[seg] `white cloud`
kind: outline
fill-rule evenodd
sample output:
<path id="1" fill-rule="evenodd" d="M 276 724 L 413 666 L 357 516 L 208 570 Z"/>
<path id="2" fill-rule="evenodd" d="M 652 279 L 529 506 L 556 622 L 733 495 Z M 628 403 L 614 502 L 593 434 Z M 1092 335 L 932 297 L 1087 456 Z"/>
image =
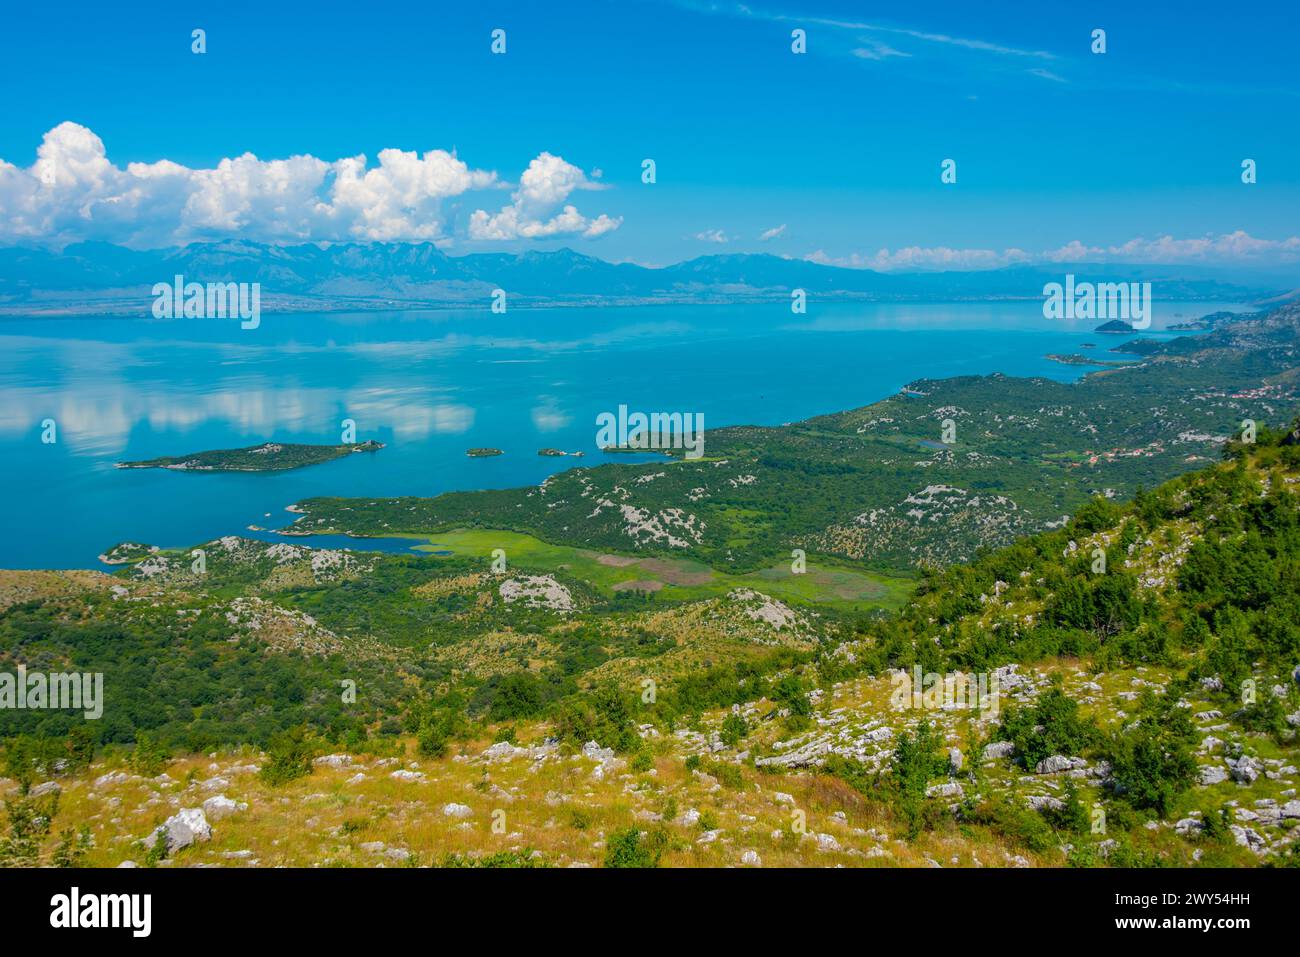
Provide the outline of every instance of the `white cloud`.
<path id="1" fill-rule="evenodd" d="M 781 225 L 765 230 L 758 237 L 760 241 L 766 242 L 779 237 L 784 234 L 786 227 L 786 223 Z"/>
<path id="2" fill-rule="evenodd" d="M 851 54 L 857 58 L 878 61 L 891 57 L 910 57 L 911 53 L 906 53 L 895 49 L 882 42 L 876 41 L 867 41 L 869 45 L 864 47 L 857 47 L 851 50 Z"/>
<path id="3" fill-rule="evenodd" d="M 852 253 L 846 256 L 831 257 L 820 249 L 806 256 L 808 260 L 824 264 L 882 271 L 903 270 L 939 270 L 995 268 L 1029 260 L 1028 255 L 1019 250 L 957 249 L 946 247 L 918 247 L 914 246 L 892 250 L 883 247 L 874 254 Z"/>
<path id="4" fill-rule="evenodd" d="M 30 240 L 58 244 L 98 238 L 133 246 L 158 246 L 231 236 L 262 241 L 359 240 L 448 240 L 444 201 L 471 191 L 501 186 L 496 173 L 472 168 L 449 151 L 381 150 L 373 167 L 362 154 L 329 162 L 306 154 L 265 161 L 250 153 L 220 160 L 213 168 L 193 169 L 168 160 L 117 166 L 108 158 L 104 143 L 91 129 L 66 121 L 45 133 L 34 163 L 25 169 L 0 159 L 0 242 Z M 490 238 L 531 238 L 571 233 L 598 237 L 621 223 L 603 214 L 588 220 L 569 204 L 549 220 L 544 219 L 575 189 L 603 189 L 560 158 L 542 152 L 524 172 L 513 205 L 494 218 L 481 213 Z"/>
<path id="5" fill-rule="evenodd" d="M 731 241 L 722 229 L 711 229 L 695 234 L 694 238 L 699 241 L 722 244 Z"/>
<path id="6" fill-rule="evenodd" d="M 804 259 L 823 264 L 884 271 L 988 269 L 1026 263 L 1087 262 L 1119 262 L 1156 264 L 1235 263 L 1290 263 L 1300 261 L 1300 236 L 1276 240 L 1256 238 L 1241 230 L 1229 233 L 1177 240 L 1167 235 L 1155 239 L 1135 238 L 1121 244 L 1106 246 L 1088 245 L 1076 240 L 1054 249 L 1031 253 L 1017 248 L 993 249 L 912 246 L 893 250 L 884 247 L 873 254 L 852 253 L 845 256 L 830 256 L 822 249 L 809 254 Z"/>
<path id="7" fill-rule="evenodd" d="M 470 238 L 480 240 L 507 240 L 521 238 L 543 238 L 565 235 L 581 235 L 592 239 L 617 228 L 623 220 L 602 214 L 594 219 L 585 218 L 573 205 L 564 203 L 574 190 L 597 190 L 607 188 L 588 179 L 581 169 L 550 153 L 543 152 L 531 162 L 520 178 L 519 188 L 512 194 L 512 203 L 493 215 L 479 209 L 472 214 L 469 225 Z"/>
<path id="8" fill-rule="evenodd" d="M 815 25 L 852 33 L 875 33 L 901 37 L 983 53 L 1048 60 L 1056 59 L 1055 55 L 1047 51 L 1013 47 L 999 43 L 929 31 L 869 22 L 843 20 L 802 14 L 785 14 L 757 9 L 746 4 L 698 0 L 677 0 L 678 5 L 702 14 L 729 15 L 778 22 Z"/>
<path id="9" fill-rule="evenodd" d="M 567 427 L 572 420 L 572 416 L 562 410 L 554 397 L 550 396 L 540 397 L 540 404 L 534 407 L 530 414 L 535 428 L 541 432 L 553 432 Z"/>
<path id="10" fill-rule="evenodd" d="M 1046 69 L 1038 68 L 1033 68 L 1026 71 L 1031 75 L 1055 82 L 1062 83 L 1069 83 L 1066 79 L 1058 74 Z"/>

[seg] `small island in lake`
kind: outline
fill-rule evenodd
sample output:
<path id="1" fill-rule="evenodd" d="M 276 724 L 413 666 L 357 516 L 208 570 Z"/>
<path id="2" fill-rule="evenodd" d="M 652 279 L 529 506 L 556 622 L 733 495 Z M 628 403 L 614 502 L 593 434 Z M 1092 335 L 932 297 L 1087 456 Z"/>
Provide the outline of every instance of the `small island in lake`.
<path id="1" fill-rule="evenodd" d="M 1116 319 L 1105 323 L 1095 328 L 1095 332 L 1106 334 L 1127 334 L 1135 332 L 1135 328 L 1130 323 Z"/>
<path id="2" fill-rule="evenodd" d="M 504 454 L 502 449 L 486 447 L 469 448 L 466 453 L 468 457 L 485 457 L 498 456 Z"/>
<path id="3" fill-rule="evenodd" d="M 568 454 L 561 450 L 552 448 L 544 448 L 539 450 L 537 454 L 540 456 L 553 457 L 562 457 Z"/>
<path id="4" fill-rule="evenodd" d="M 116 463 L 116 468 L 159 468 L 181 471 L 225 471 L 252 472 L 289 470 L 331 461 L 354 453 L 371 452 L 384 448 L 384 443 L 371 440 L 364 442 L 339 445 L 321 445 L 267 442 L 261 445 L 237 449 L 205 451 L 182 456 L 156 458 L 149 460 Z"/>
<path id="5" fill-rule="evenodd" d="M 1050 353 L 1043 357 L 1049 360 L 1067 365 L 1105 366 L 1112 365 L 1124 365 L 1124 361 L 1099 359 L 1071 354 L 1060 354 Z"/>

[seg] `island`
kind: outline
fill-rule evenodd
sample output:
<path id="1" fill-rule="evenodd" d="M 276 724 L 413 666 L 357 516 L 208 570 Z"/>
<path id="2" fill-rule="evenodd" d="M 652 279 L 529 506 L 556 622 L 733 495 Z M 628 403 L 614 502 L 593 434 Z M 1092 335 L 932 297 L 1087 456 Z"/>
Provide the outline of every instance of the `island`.
<path id="1" fill-rule="evenodd" d="M 562 457 L 568 454 L 561 450 L 552 448 L 544 448 L 539 450 L 537 454 L 540 456 L 553 457 Z"/>
<path id="2" fill-rule="evenodd" d="M 1129 334 L 1135 332 L 1135 328 L 1130 323 L 1116 319 L 1107 322 L 1095 328 L 1094 332 L 1105 334 Z"/>
<path id="3" fill-rule="evenodd" d="M 469 448 L 466 453 L 468 457 L 487 457 L 498 456 L 504 454 L 503 450 L 495 448 L 485 447 Z"/>
<path id="4" fill-rule="evenodd" d="M 116 468 L 127 469 L 159 468 L 178 471 L 207 471 L 252 472 L 281 471 L 324 463 L 356 453 L 371 452 L 384 448 L 384 443 L 369 440 L 365 442 L 336 445 L 323 445 L 267 442 L 260 445 L 236 449 L 204 451 L 187 455 L 116 463 Z"/>
<path id="5" fill-rule="evenodd" d="M 1048 360 L 1068 365 L 1105 366 L 1126 364 L 1120 360 L 1109 360 L 1093 358 L 1072 354 L 1060 354 L 1050 353 L 1043 356 Z"/>

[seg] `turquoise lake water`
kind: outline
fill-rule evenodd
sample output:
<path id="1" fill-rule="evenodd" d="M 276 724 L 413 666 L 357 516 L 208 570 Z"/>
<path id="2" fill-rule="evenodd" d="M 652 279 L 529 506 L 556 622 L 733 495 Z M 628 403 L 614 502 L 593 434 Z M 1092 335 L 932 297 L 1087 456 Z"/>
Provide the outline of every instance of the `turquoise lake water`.
<path id="1" fill-rule="evenodd" d="M 185 547 L 228 534 L 247 534 L 246 525 L 280 527 L 292 519 L 285 506 L 310 496 L 433 495 L 444 491 L 535 484 L 553 472 L 608 460 L 596 447 L 596 415 L 627 405 L 631 411 L 703 413 L 705 429 L 737 424 L 779 424 L 874 402 L 917 378 L 992 373 L 1073 381 L 1088 369 L 1051 362 L 1045 353 L 1076 353 L 1089 341 L 1100 358 L 1124 338 L 1093 334 L 1094 322 L 1048 322 L 1038 302 L 998 304 L 813 304 L 807 316 L 791 315 L 788 306 L 658 306 L 438 312 L 265 315 L 255 331 L 221 320 L 48 319 L 0 321 L 0 485 L 5 503 L 0 568 L 98 567 L 97 555 L 121 540 Z M 272 474 L 208 474 L 114 469 L 114 462 L 279 441 L 337 444 L 346 418 L 356 420 L 358 440 L 378 439 L 388 448 L 301 470 Z M 1230 305 L 1158 303 L 1155 328 Z M 543 446 L 587 453 L 583 459 L 538 457 Z M 504 449 L 500 457 L 469 459 L 464 452 L 475 445 Z M 50 417 L 58 424 L 57 443 L 43 445 L 41 422 Z"/>

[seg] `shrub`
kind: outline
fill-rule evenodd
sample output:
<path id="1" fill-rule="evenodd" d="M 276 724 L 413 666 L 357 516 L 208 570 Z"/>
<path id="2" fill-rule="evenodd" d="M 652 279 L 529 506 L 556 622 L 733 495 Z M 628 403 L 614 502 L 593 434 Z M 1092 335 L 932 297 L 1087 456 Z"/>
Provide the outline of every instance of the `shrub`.
<path id="1" fill-rule="evenodd" d="M 1108 757 L 1112 766 L 1112 775 L 1118 791 L 1125 801 L 1137 809 L 1153 809 L 1163 817 L 1168 813 L 1176 796 L 1191 787 L 1197 767 L 1193 749 L 1198 740 L 1197 730 L 1186 708 L 1180 708 L 1172 695 L 1155 696 L 1148 691 L 1141 698 L 1137 727 L 1115 733 L 1110 740 Z"/>
<path id="2" fill-rule="evenodd" d="M 581 830 L 585 830 L 591 825 L 592 819 L 591 813 L 583 809 L 574 807 L 570 809 L 570 824 L 574 829 Z"/>
<path id="3" fill-rule="evenodd" d="M 1202 815 L 1202 827 L 1201 837 L 1208 841 L 1223 843 L 1231 841 L 1232 837 L 1230 828 L 1232 820 L 1229 808 L 1225 805 L 1216 811 L 1207 812 Z"/>
<path id="4" fill-rule="evenodd" d="M 902 731 L 898 738 L 892 760 L 891 771 L 892 780 L 899 797 L 899 807 L 907 824 L 909 837 L 914 839 L 919 833 L 925 820 L 926 788 L 930 779 L 945 773 L 948 764 L 947 757 L 938 752 L 942 741 L 925 720 L 917 726 L 914 736 Z"/>
<path id="5" fill-rule="evenodd" d="M 791 715 L 803 718 L 811 714 L 811 705 L 804 682 L 793 674 L 786 674 L 776 682 L 771 692 L 772 699 L 790 710 Z"/>
<path id="6" fill-rule="evenodd" d="M 748 732 L 747 724 L 742 716 L 736 713 L 732 713 L 727 716 L 722 725 L 720 733 L 721 741 L 730 748 L 736 748 Z"/>
<path id="7" fill-rule="evenodd" d="M 536 856 L 532 850 L 525 848 L 517 851 L 505 850 L 477 857 L 473 857 L 456 853 L 450 853 L 443 859 L 442 866 L 449 868 L 500 868 L 523 869 L 542 868 L 550 866 L 544 857 Z"/>
<path id="8" fill-rule="evenodd" d="M 1005 798 L 998 798 L 984 803 L 977 807 L 970 817 L 971 823 L 987 826 L 996 833 L 1035 852 L 1046 851 L 1057 845 L 1056 835 L 1043 815 L 1015 804 Z"/>
<path id="9" fill-rule="evenodd" d="M 699 770 L 714 777 L 725 786 L 732 789 L 741 789 L 744 785 L 743 774 L 738 766 L 727 763 L 709 760 L 700 762 Z"/>
<path id="10" fill-rule="evenodd" d="M 1113 569 L 1105 575 L 1091 575 L 1069 578 L 1059 588 L 1045 610 L 1045 618 L 1050 623 L 1084 630 L 1104 638 L 1136 626 L 1141 617 L 1141 606 L 1137 598 L 1135 579 L 1131 574 Z"/>
<path id="11" fill-rule="evenodd" d="M 52 866 L 60 868 L 70 868 L 83 866 L 85 856 L 92 845 L 92 836 L 88 825 L 82 825 L 78 831 L 68 827 L 61 833 L 59 841 L 53 852 L 52 859 Z"/>
<path id="12" fill-rule="evenodd" d="M 611 868 L 654 868 L 658 866 L 667 842 L 667 835 L 663 828 L 644 833 L 635 827 L 628 827 L 612 834 L 607 843 L 604 866 Z"/>
<path id="13" fill-rule="evenodd" d="M 1259 695 L 1256 701 L 1243 709 L 1237 717 L 1241 726 L 1247 730 L 1268 734 L 1278 739 L 1290 730 L 1286 720 L 1287 714 L 1282 699 L 1268 691 Z"/>
<path id="14" fill-rule="evenodd" d="M 281 733 L 273 738 L 268 747 L 267 758 L 259 772 L 259 777 L 270 786 L 277 786 L 310 774 L 313 768 L 312 761 L 316 751 L 315 743 L 305 728 L 299 727 Z"/>
<path id="15" fill-rule="evenodd" d="M 34 867 L 39 865 L 42 846 L 50 832 L 53 819 L 58 814 L 59 795 L 57 791 L 39 798 L 30 797 L 23 788 L 17 798 L 4 800 L 8 831 L 0 839 L 0 866 L 13 867 Z"/>
<path id="16" fill-rule="evenodd" d="M 654 761 L 652 753 L 647 749 L 642 748 L 634 755 L 630 763 L 631 770 L 635 773 L 644 773 L 654 767 Z"/>
<path id="17" fill-rule="evenodd" d="M 419 719 L 416 736 L 418 753 L 422 756 L 430 758 L 440 758 L 446 755 L 449 743 L 454 736 L 465 728 L 465 718 L 456 704 L 444 704 L 443 706 L 427 708 Z"/>
<path id="18" fill-rule="evenodd" d="M 489 682 L 491 698 L 488 708 L 488 718 L 493 721 L 500 721 L 534 717 L 540 713 L 546 705 L 550 690 L 546 683 L 536 676 L 526 672 L 516 672 L 501 676 Z"/>
<path id="19" fill-rule="evenodd" d="M 593 740 L 620 753 L 627 753 L 636 749 L 640 744 L 640 739 L 636 732 L 631 705 L 627 697 L 614 686 L 603 686 L 588 694 L 576 696 L 563 702 L 556 719 L 556 727 L 561 738 L 577 748 Z"/>
<path id="20" fill-rule="evenodd" d="M 1052 755 L 1078 755 L 1095 743 L 1098 733 L 1094 724 L 1079 716 L 1077 702 L 1067 696 L 1057 685 L 1042 694 L 1032 706 L 1025 708 L 1009 708 L 1003 718 L 999 730 L 1001 739 L 1014 742 L 1018 759 L 1027 769 L 1033 769 L 1038 762 Z"/>
<path id="21" fill-rule="evenodd" d="M 1062 806 L 1058 808 L 1044 808 L 1043 815 L 1053 828 L 1080 835 L 1091 833 L 1091 820 L 1087 809 L 1079 798 L 1076 785 L 1073 780 L 1067 780 L 1061 798 Z"/>
<path id="22" fill-rule="evenodd" d="M 871 793 L 876 783 L 876 777 L 863 762 L 832 753 L 828 755 L 823 766 L 823 771 L 841 779 L 860 792 L 866 794 Z"/>
<path id="23" fill-rule="evenodd" d="M 136 737 L 136 743 L 127 759 L 127 765 L 135 773 L 148 778 L 152 778 L 162 774 L 169 763 L 170 757 L 166 749 L 161 745 L 156 737 L 148 732 L 139 732 Z"/>

